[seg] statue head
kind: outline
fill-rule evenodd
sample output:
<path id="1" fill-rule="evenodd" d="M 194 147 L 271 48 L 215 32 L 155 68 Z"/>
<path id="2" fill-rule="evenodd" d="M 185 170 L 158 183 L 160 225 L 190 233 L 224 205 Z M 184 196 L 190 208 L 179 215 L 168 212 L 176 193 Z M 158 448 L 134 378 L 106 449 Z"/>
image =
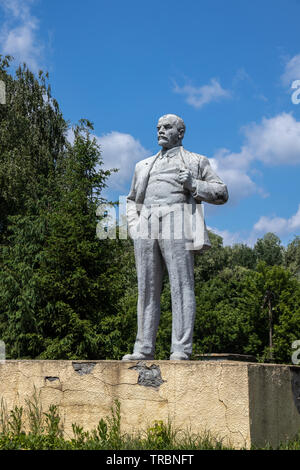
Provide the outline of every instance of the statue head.
<path id="1" fill-rule="evenodd" d="M 182 145 L 182 140 L 184 136 L 185 130 L 185 125 L 183 120 L 179 116 L 172 114 L 167 114 L 158 119 L 157 130 L 158 144 L 165 150 Z"/>

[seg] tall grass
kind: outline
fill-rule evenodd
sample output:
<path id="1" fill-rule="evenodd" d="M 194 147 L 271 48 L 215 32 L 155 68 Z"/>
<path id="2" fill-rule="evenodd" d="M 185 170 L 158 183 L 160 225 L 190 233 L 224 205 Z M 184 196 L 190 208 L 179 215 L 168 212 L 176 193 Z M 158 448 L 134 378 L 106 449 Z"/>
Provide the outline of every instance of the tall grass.
<path id="1" fill-rule="evenodd" d="M 86 431 L 80 426 L 75 423 L 72 426 L 73 436 L 67 440 L 63 435 L 63 427 L 57 406 L 51 404 L 46 413 L 42 411 L 39 398 L 35 394 L 31 400 L 27 400 L 25 408 L 16 406 L 13 410 L 8 412 L 5 403 L 1 399 L 0 408 L 0 450 L 7 450 L 89 450 L 219 450 L 232 449 L 208 433 L 196 434 L 174 428 L 170 422 L 156 421 L 143 432 L 138 432 L 131 434 L 121 432 L 121 422 L 120 403 L 116 400 L 112 407 L 110 416 L 100 420 L 97 427 L 90 431 Z M 287 449 L 300 450 L 300 434 L 299 439 L 280 445 L 279 449 Z M 27 431 L 25 431 L 25 420 L 27 424 Z M 270 445 L 265 449 L 271 449 Z"/>

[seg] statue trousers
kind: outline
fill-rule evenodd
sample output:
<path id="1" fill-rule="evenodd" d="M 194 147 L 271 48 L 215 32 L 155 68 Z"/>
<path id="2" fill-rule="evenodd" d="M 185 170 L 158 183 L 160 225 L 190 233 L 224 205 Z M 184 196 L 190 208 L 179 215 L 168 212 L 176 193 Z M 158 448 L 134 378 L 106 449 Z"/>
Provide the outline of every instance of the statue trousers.
<path id="1" fill-rule="evenodd" d="M 172 304 L 172 330 L 171 353 L 176 352 L 190 355 L 192 351 L 192 342 L 195 314 L 194 271 L 194 252 L 186 249 L 186 239 L 149 239 L 136 238 L 134 242 L 135 255 L 138 283 L 138 304 L 137 308 L 138 328 L 134 349 L 134 353 L 139 353 L 147 355 L 154 355 L 156 338 L 160 317 L 160 300 L 162 287 L 163 273 L 166 266 L 169 276 Z"/>

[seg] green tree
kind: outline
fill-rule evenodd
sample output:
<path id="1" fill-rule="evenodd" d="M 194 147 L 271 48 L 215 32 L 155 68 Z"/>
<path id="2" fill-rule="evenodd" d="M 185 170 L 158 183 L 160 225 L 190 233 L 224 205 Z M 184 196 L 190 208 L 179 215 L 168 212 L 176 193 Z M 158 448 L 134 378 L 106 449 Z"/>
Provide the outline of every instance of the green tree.
<path id="1" fill-rule="evenodd" d="M 254 247 L 254 252 L 258 261 L 264 261 L 268 266 L 281 265 L 283 262 L 283 254 L 284 250 L 281 244 L 281 240 L 275 234 L 271 233 L 266 233 L 263 238 L 258 239 Z"/>
<path id="2" fill-rule="evenodd" d="M 284 258 L 284 264 L 286 268 L 288 268 L 300 281 L 300 236 L 296 236 L 294 240 L 288 244 L 286 251 L 285 249 Z"/>
<path id="3" fill-rule="evenodd" d="M 269 266 L 264 262 L 259 262 L 257 269 L 257 287 L 260 292 L 262 301 L 261 306 L 261 315 L 264 319 L 264 329 L 265 333 L 264 338 L 265 347 L 261 352 L 261 359 L 264 360 L 271 358 L 278 362 L 290 362 L 291 356 L 292 341 L 296 339 L 300 339 L 300 286 L 297 280 L 293 277 L 289 271 L 280 266 Z M 272 329 L 272 339 L 273 347 L 270 352 L 270 326 Z M 270 313 L 272 321 L 270 325 Z"/>
<path id="4" fill-rule="evenodd" d="M 261 351 L 262 343 L 260 334 L 261 328 L 261 321 L 259 313 L 260 296 L 256 283 L 256 273 L 243 267 L 236 266 L 232 269 L 227 267 L 207 282 L 201 284 L 197 284 L 195 290 L 197 307 L 194 337 L 194 353 L 224 353 L 257 354 Z"/>
<path id="5" fill-rule="evenodd" d="M 236 244 L 231 247 L 226 247 L 228 255 L 228 264 L 230 267 L 239 266 L 244 267 L 250 269 L 255 269 L 256 263 L 256 255 L 253 249 L 245 244 Z"/>
<path id="6" fill-rule="evenodd" d="M 105 353 L 107 344 L 112 340 L 111 335 L 116 334 L 116 328 L 106 328 L 106 316 L 112 313 L 113 304 L 106 278 L 109 268 L 109 247 L 105 240 L 102 244 L 96 237 L 96 208 L 98 203 L 103 201 L 99 196 L 110 173 L 96 167 L 101 165 L 100 152 L 95 140 L 90 137 L 91 124 L 83 121 L 75 130 L 75 141 L 73 146 L 68 146 L 66 157 L 56 168 L 55 177 L 48 175 L 55 187 L 54 196 L 48 205 L 45 195 L 41 197 L 33 215 L 28 214 L 9 217 L 9 244 L 2 247 L 2 261 L 3 269 L 0 275 L 0 303 L 2 322 L 1 336 L 6 343 L 8 352 L 11 357 L 67 358 L 102 357 Z"/>
<path id="7" fill-rule="evenodd" d="M 51 198 L 53 188 L 51 176 L 55 171 L 57 165 L 64 156 L 65 150 L 67 124 L 62 115 L 57 102 L 51 95 L 51 90 L 47 82 L 47 74 L 40 72 L 38 78 L 24 65 L 17 68 L 14 76 L 8 73 L 11 58 L 0 56 L 0 79 L 4 81 L 6 86 L 6 104 L 0 106 L 0 207 L 1 221 L 0 242 L 6 238 L 7 216 L 35 213 L 42 197 Z"/>
<path id="8" fill-rule="evenodd" d="M 223 246 L 223 241 L 222 237 L 209 231 L 209 236 L 211 244 L 211 248 L 204 252 L 195 256 L 195 283 L 206 281 L 212 278 L 226 266 L 228 262 L 228 252 Z"/>
<path id="9" fill-rule="evenodd" d="M 5 341 L 9 357 L 31 357 L 54 358 L 116 357 L 120 353 L 121 335 L 126 336 L 122 326 L 122 318 L 118 311 L 120 298 L 124 293 L 118 267 L 120 261 L 121 243 L 110 239 L 101 241 L 96 238 L 96 206 L 105 200 L 100 196 L 111 171 L 103 171 L 100 150 L 95 140 L 91 137 L 92 125 L 84 119 L 74 130 L 75 140 L 73 145 L 69 145 L 65 137 L 67 126 L 46 82 L 47 77 L 40 73 L 38 79 L 24 66 L 18 68 L 14 78 L 7 71 L 9 59 L 1 59 L 1 79 L 6 81 L 7 104 L 0 107 L 1 117 L 0 129 L 1 143 L 0 177 L 3 183 L 0 191 L 2 224 L 0 251 L 1 272 L 0 277 L 0 336 Z"/>
<path id="10" fill-rule="evenodd" d="M 255 355 L 260 361 L 291 362 L 292 342 L 300 338 L 300 284 L 284 266 L 269 266 L 262 261 L 257 264 L 257 270 L 252 270 L 236 266 L 232 268 L 226 268 L 206 282 L 198 283 L 195 288 L 197 305 L 194 339 L 194 353 L 235 353 Z M 272 351 L 270 351 L 270 327 L 272 335 Z"/>

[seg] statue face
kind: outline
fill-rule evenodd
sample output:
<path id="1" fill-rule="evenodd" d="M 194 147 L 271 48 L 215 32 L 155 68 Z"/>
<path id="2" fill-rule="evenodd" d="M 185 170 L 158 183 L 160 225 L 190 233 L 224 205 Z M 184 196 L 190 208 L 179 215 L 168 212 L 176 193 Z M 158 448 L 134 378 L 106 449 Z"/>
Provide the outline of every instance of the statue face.
<path id="1" fill-rule="evenodd" d="M 183 137 L 182 129 L 178 130 L 177 125 L 177 120 L 172 115 L 167 117 L 163 117 L 159 119 L 157 126 L 157 130 L 158 144 L 164 148 L 162 149 L 170 149 L 177 146 L 181 145 L 181 141 Z"/>

